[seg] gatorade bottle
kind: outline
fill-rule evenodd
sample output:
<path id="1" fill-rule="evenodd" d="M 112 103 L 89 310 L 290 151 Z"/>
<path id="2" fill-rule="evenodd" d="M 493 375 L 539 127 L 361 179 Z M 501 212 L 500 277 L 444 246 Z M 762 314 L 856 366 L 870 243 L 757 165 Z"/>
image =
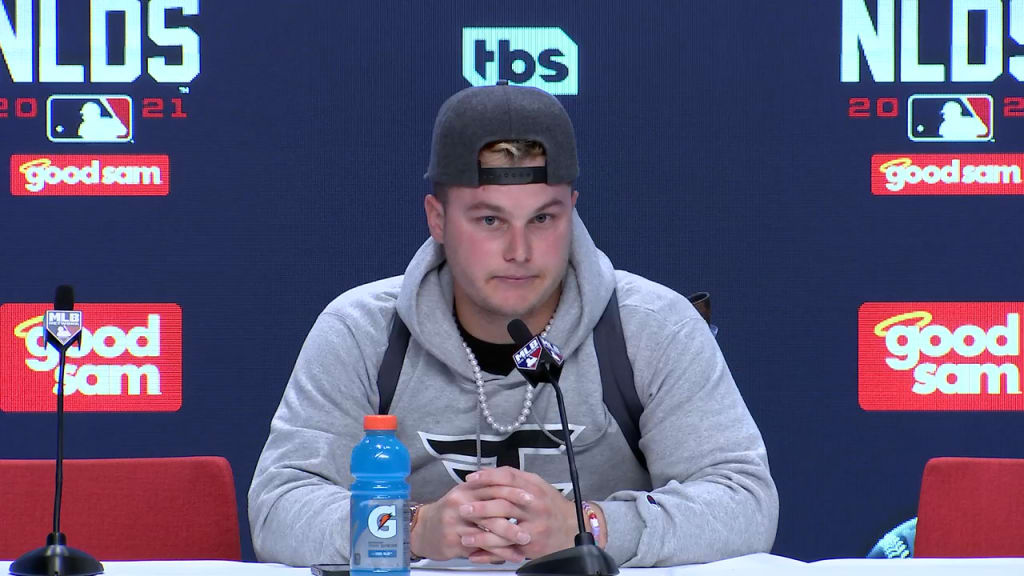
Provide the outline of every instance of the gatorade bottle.
<path id="1" fill-rule="evenodd" d="M 353 448 L 351 459 L 351 472 L 355 480 L 351 487 L 350 514 L 351 555 L 350 560 L 352 574 L 366 576 L 385 574 L 390 575 L 409 575 L 410 543 L 407 514 L 409 491 L 407 478 L 410 473 L 410 459 L 408 451 L 396 436 L 397 420 L 394 415 L 366 415 L 364 419 L 365 438 Z"/>

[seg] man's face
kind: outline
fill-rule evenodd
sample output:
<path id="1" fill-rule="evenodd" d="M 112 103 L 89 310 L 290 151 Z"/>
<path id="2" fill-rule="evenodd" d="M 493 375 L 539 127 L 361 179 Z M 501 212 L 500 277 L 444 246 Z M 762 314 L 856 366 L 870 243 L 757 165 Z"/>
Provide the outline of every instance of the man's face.
<path id="1" fill-rule="evenodd" d="M 475 188 L 450 187 L 444 206 L 432 195 L 427 200 L 428 224 L 433 238 L 444 245 L 447 260 L 453 275 L 461 315 L 462 311 L 507 319 L 525 317 L 552 298 L 560 286 L 567 268 L 572 232 L 572 211 L 577 194 L 569 185 L 528 184 L 524 185 L 494 185 Z M 462 310 L 465 305 L 474 310 Z"/>

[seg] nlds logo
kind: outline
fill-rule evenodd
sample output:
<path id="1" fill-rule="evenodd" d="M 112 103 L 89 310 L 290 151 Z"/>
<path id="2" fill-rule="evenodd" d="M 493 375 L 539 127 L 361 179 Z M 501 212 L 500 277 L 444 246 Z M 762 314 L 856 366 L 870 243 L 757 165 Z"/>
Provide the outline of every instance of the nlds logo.
<path id="1" fill-rule="evenodd" d="M 68 348 L 65 375 L 66 408 L 70 411 L 177 411 L 181 405 L 181 310 L 176 304 L 81 304 L 72 314 L 77 314 L 81 325 L 81 342 Z M 54 410 L 59 357 L 56 349 L 46 344 L 44 330 L 45 304 L 5 304 L 0 307 L 0 410 L 14 412 Z"/>
<path id="2" fill-rule="evenodd" d="M 199 14 L 199 0 L 115 0 L 65 1 L 58 4 L 58 0 L 15 0 L 11 2 L 0 2 L 0 46 L 11 80 L 16 83 L 44 82 L 85 83 L 87 67 L 89 81 L 95 83 L 132 83 L 141 77 L 145 65 L 145 72 L 158 83 L 188 84 L 200 74 L 200 38 L 193 29 L 181 24 L 182 18 Z M 84 32 L 89 33 L 88 62 L 62 60 L 67 45 Z M 157 47 L 149 57 L 144 58 L 143 45 Z M 118 22 L 116 30 L 108 29 L 109 22 Z M 148 42 L 143 41 L 144 22 Z M 33 21 L 34 11 L 38 14 L 38 23 Z M 76 34 L 67 33 L 70 28 L 76 28 Z M 111 38 L 124 38 L 115 44 Z M 72 17 L 67 17 L 69 9 L 73 9 Z"/>
<path id="3" fill-rule="evenodd" d="M 556 95 L 574 95 L 578 93 L 578 46 L 561 28 L 464 28 L 462 32 L 462 68 L 464 78 L 473 86 L 494 85 L 500 79 L 506 79 L 509 83 L 537 87 Z"/>
<path id="4" fill-rule="evenodd" d="M 864 410 L 1024 410 L 1024 399 L 1020 384 L 1020 305 L 1004 303 L 866 303 L 860 308 L 859 399 Z"/>
<path id="5" fill-rule="evenodd" d="M 946 2 L 920 2 L 916 0 L 900 0 L 900 20 L 897 26 L 895 0 L 842 0 L 842 22 L 840 80 L 845 83 L 861 82 L 861 53 L 869 69 L 871 78 L 876 82 L 894 82 L 897 77 L 896 29 L 900 29 L 899 40 L 898 78 L 900 82 L 992 82 L 1007 70 L 1017 81 L 1024 81 L 1024 54 L 1004 56 L 1004 43 L 1007 37 L 1019 46 L 1024 40 L 1024 3 L 1014 0 L 1009 3 L 1008 22 L 1004 22 L 1004 3 L 999 0 L 950 0 Z M 920 62 L 920 38 L 926 34 L 949 38 L 948 62 Z M 950 10 L 950 28 L 945 30 L 923 29 L 921 11 L 926 10 Z M 984 47 L 983 58 L 978 62 L 969 56 L 969 46 L 977 44 Z M 978 16 L 985 26 L 973 33 L 969 21 Z M 874 19 L 869 11 L 869 5 L 875 6 Z"/>
<path id="6" fill-rule="evenodd" d="M 857 85 L 869 82 L 895 86 L 890 94 L 856 95 L 848 99 L 848 118 L 905 119 L 908 138 L 915 142 L 947 142 L 986 143 L 994 141 L 995 118 L 1024 118 L 1024 96 L 1008 95 L 996 98 L 988 94 L 955 94 L 949 83 L 987 83 L 993 86 L 1005 76 L 1012 78 L 1011 83 L 1024 82 L 1024 3 L 1020 0 L 939 0 L 924 2 L 916 0 L 842 0 L 842 12 L 839 72 L 841 82 Z M 927 83 L 945 87 L 934 90 L 935 94 L 912 94 L 907 101 L 898 84 L 919 86 Z M 1015 133 L 999 128 L 1004 135 Z"/>

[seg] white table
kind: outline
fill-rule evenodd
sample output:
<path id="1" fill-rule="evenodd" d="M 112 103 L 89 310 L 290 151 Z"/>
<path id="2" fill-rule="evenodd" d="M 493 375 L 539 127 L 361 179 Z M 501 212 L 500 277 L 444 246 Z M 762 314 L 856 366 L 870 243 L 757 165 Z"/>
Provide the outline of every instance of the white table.
<path id="1" fill-rule="evenodd" d="M 837 559 L 808 563 L 769 554 L 756 554 L 708 564 L 655 568 L 621 568 L 621 576 L 698 576 L 702 575 L 773 576 L 803 575 L 816 576 L 972 576 L 1024 575 L 1024 558 L 990 559 L 912 559 L 894 560 L 864 559 Z M 217 561 L 168 561 L 112 562 L 103 562 L 107 576 L 309 576 L 309 569 L 270 564 Z M 413 576 L 450 576 L 454 574 L 480 576 L 509 576 L 509 570 L 448 570 L 414 569 Z M 10 562 L 0 562 L 0 566 L 8 567 Z"/>

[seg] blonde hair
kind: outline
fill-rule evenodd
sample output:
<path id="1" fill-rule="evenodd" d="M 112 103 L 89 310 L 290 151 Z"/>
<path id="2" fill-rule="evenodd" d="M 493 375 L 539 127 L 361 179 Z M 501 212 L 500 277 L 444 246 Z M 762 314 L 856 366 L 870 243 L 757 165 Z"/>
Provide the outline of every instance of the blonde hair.
<path id="1" fill-rule="evenodd" d="M 503 140 L 488 143 L 479 151 L 479 161 L 482 167 L 505 167 L 516 166 L 533 159 L 545 157 L 546 153 L 542 143 L 532 140 Z M 445 205 L 447 198 L 448 186 L 440 183 L 433 183 L 433 194 Z"/>
<path id="2" fill-rule="evenodd" d="M 493 167 L 515 166 L 527 160 L 545 156 L 544 146 L 539 142 L 531 140 L 504 140 L 490 143 L 484 146 L 479 153 L 481 165 Z"/>

